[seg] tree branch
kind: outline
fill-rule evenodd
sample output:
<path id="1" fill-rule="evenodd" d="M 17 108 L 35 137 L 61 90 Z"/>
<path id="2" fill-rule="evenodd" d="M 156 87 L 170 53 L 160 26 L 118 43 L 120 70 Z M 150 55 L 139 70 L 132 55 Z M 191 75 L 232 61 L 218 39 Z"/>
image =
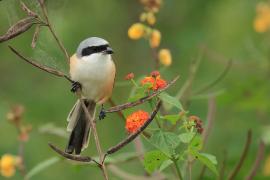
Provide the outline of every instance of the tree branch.
<path id="1" fill-rule="evenodd" d="M 87 163 L 89 163 L 93 161 L 95 163 L 99 166 L 101 165 L 97 162 L 97 161 L 90 157 L 86 156 L 78 156 L 66 153 L 61 150 L 52 144 L 50 142 L 48 145 L 57 153 L 67 159 L 69 159 L 75 161 Z"/>
<path id="2" fill-rule="evenodd" d="M 167 89 L 179 79 L 179 76 L 175 77 L 172 81 L 167 84 L 167 86 L 160 90 L 156 91 L 153 93 L 140 99 L 136 101 L 127 103 L 120 105 L 115 106 L 110 108 L 107 110 L 105 110 L 105 113 L 109 113 L 121 111 L 138 105 L 142 104 L 147 101 L 158 95 L 162 92 L 166 90 Z"/>
<path id="3" fill-rule="evenodd" d="M 112 154 L 116 152 L 125 146 L 136 138 L 141 132 L 147 128 L 147 127 L 152 121 L 156 115 L 158 111 L 159 110 L 161 105 L 161 103 L 160 99 L 152 112 L 150 117 L 149 118 L 135 133 L 131 134 L 125 139 L 120 142 L 116 145 L 108 149 L 104 157 L 104 158 L 103 162 L 104 161 L 107 155 Z"/>
<path id="4" fill-rule="evenodd" d="M 72 82 L 72 80 L 67 75 L 60 71 L 44 65 L 37 63 L 36 60 L 32 60 L 24 56 L 14 48 L 12 46 L 8 46 L 12 52 L 18 56 L 20 58 L 26 62 L 46 72 L 54 75 L 59 77 L 63 77 L 67 79 L 68 81 Z"/>
<path id="5" fill-rule="evenodd" d="M 100 165 L 100 167 L 103 173 L 104 179 L 108 180 L 108 176 L 105 165 L 103 159 L 103 154 L 101 148 L 99 139 L 96 128 L 96 125 L 94 121 L 95 117 L 91 117 L 87 108 L 85 105 L 85 104 L 82 98 L 81 97 L 81 92 L 79 91 L 77 91 L 77 95 L 79 96 L 81 104 L 87 119 L 88 119 L 88 123 L 89 122 L 93 132 L 94 138 L 96 145 L 97 150 L 99 155 Z"/>

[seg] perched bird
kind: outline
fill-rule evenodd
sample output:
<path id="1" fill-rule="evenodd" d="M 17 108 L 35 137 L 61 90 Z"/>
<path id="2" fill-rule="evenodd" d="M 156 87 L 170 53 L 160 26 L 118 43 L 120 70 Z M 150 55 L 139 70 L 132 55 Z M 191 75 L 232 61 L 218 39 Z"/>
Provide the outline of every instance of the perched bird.
<path id="1" fill-rule="evenodd" d="M 82 96 L 85 104 L 92 118 L 95 118 L 95 114 L 96 104 L 102 105 L 103 109 L 103 103 L 111 96 L 116 72 L 115 65 L 112 58 L 113 51 L 108 42 L 101 38 L 95 37 L 91 37 L 86 39 L 80 43 L 75 54 L 70 58 L 70 75 L 73 82 L 71 91 L 75 92 L 79 87 L 81 90 Z M 90 122 L 88 122 L 82 107 L 81 101 L 77 100 L 77 101 L 70 112 L 67 119 L 68 122 L 67 131 L 71 132 L 68 143 L 65 152 L 71 154 L 75 151 L 77 155 L 88 146 L 89 136 L 91 130 L 90 127 Z"/>

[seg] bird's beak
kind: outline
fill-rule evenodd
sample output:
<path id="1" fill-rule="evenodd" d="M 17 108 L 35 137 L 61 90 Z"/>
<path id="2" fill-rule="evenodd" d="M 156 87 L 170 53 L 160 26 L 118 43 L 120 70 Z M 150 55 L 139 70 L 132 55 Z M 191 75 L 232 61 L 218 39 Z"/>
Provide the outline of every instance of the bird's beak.
<path id="1" fill-rule="evenodd" d="M 112 48 L 111 47 L 107 47 L 107 49 L 102 52 L 105 54 L 113 54 L 114 52 Z"/>

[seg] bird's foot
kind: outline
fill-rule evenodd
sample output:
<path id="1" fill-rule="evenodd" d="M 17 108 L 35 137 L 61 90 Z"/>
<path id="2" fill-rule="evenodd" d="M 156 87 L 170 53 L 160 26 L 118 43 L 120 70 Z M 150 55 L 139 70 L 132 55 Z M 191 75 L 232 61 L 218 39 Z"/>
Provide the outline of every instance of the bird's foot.
<path id="1" fill-rule="evenodd" d="M 81 84 L 78 82 L 73 81 L 75 82 L 72 83 L 71 92 L 75 93 L 77 90 L 82 88 Z"/>
<path id="2" fill-rule="evenodd" d="M 105 107 L 104 109 L 103 103 L 99 114 L 99 120 L 101 120 L 105 118 L 106 116 Z"/>

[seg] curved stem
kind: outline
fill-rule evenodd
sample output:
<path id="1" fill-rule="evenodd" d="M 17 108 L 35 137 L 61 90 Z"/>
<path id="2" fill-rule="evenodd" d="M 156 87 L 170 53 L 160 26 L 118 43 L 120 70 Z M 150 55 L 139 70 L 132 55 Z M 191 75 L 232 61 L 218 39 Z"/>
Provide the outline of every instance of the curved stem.
<path id="1" fill-rule="evenodd" d="M 251 142 L 252 137 L 252 133 L 250 129 L 247 134 L 247 138 L 245 146 L 240 159 L 238 163 L 234 169 L 230 174 L 228 178 L 230 180 L 236 179 L 235 178 L 236 176 L 240 170 L 245 159 L 247 155 Z"/>
<path id="2" fill-rule="evenodd" d="M 230 69 L 232 65 L 232 59 L 230 59 L 227 64 L 223 72 L 212 82 L 204 87 L 203 87 L 200 89 L 194 92 L 193 95 L 197 95 L 202 93 L 206 91 L 214 86 L 218 83 L 226 76 Z"/>

